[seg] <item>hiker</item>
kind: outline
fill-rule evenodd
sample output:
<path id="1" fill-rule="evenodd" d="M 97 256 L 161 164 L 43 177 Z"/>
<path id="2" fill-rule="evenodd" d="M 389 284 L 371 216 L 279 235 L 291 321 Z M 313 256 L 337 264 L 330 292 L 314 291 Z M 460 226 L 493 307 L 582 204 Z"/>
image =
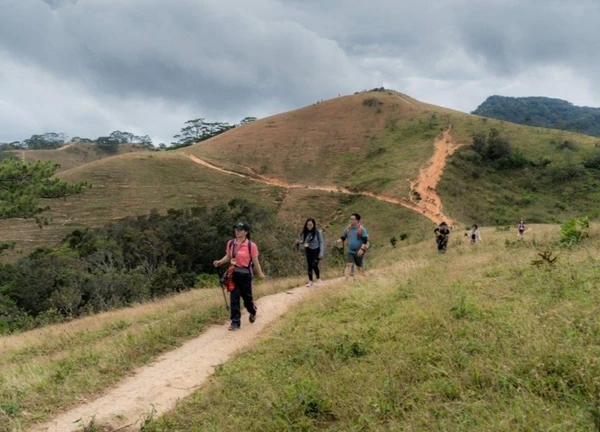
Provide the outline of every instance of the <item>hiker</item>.
<path id="1" fill-rule="evenodd" d="M 520 219 L 518 225 L 517 224 L 518 232 L 518 237 L 521 238 L 522 238 L 525 231 L 525 224 L 523 219 Z"/>
<path id="2" fill-rule="evenodd" d="M 367 229 L 360 223 L 361 216 L 357 213 L 353 213 L 349 220 L 349 226 L 345 228 L 341 236 L 335 243 L 342 244 L 347 241 L 346 265 L 344 274 L 347 281 L 350 276 L 354 264 L 357 274 L 364 274 L 364 255 L 369 248 L 368 235 Z"/>
<path id="3" fill-rule="evenodd" d="M 475 224 L 474 224 L 469 232 L 465 233 L 465 237 L 466 236 L 470 238 L 470 244 L 474 244 L 481 241 L 481 236 L 477 225 Z"/>
<path id="4" fill-rule="evenodd" d="M 234 226 L 235 234 L 235 238 L 228 241 L 227 243 L 225 256 L 219 260 L 213 262 L 214 266 L 218 267 L 229 262 L 233 267 L 233 277 L 234 287 L 230 294 L 230 313 L 231 323 L 228 330 L 232 331 L 239 330 L 241 325 L 240 296 L 243 301 L 245 307 L 249 314 L 249 323 L 255 323 L 257 312 L 257 308 L 253 300 L 252 291 L 253 267 L 260 279 L 266 278 L 261 268 L 258 256 L 258 249 L 255 243 L 250 240 L 250 226 L 246 223 L 240 222 Z"/>
<path id="5" fill-rule="evenodd" d="M 324 257 L 324 244 L 322 231 L 317 228 L 315 218 L 308 218 L 305 222 L 302 232 L 298 241 L 297 242 L 297 247 L 303 245 L 304 250 L 307 262 L 308 280 L 306 287 L 309 287 L 313 285 L 313 272 L 317 279 L 315 284 L 318 286 L 322 284 L 319 267 L 319 261 Z"/>
<path id="6" fill-rule="evenodd" d="M 447 248 L 448 241 L 448 237 L 450 233 L 447 223 L 444 220 L 439 226 L 434 229 L 434 233 L 436 237 L 437 248 L 439 253 L 445 253 Z"/>

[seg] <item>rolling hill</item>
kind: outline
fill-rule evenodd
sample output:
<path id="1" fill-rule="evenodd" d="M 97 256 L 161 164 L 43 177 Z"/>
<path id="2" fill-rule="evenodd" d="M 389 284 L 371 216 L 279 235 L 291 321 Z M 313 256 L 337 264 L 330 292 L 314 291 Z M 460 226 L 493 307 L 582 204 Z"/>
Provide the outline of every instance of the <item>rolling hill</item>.
<path id="1" fill-rule="evenodd" d="M 123 154 L 86 163 L 80 158 L 74 167 L 58 174 L 64 180 L 87 180 L 93 187 L 83 194 L 52 204 L 53 223 L 40 230 L 31 221 L 0 221 L 0 241 L 17 241 L 17 249 L 25 253 L 38 246 L 55 244 L 74 228 L 98 226 L 122 217 L 196 205 L 213 205 L 240 196 L 261 202 L 275 212 L 300 224 L 308 216 L 315 216 L 323 226 L 336 232 L 344 226 L 349 212 L 359 211 L 382 247 L 391 237 L 409 233 L 415 240 L 429 235 L 433 220 L 448 217 L 458 223 L 490 225 L 511 223 L 521 217 L 531 221 L 549 222 L 584 213 L 597 216 L 599 173 L 594 164 L 596 139 L 581 134 L 522 126 L 476 116 L 423 103 L 395 91 L 375 91 L 337 98 L 263 119 L 234 129 L 207 141 L 170 152 L 139 152 Z M 481 159 L 470 147 L 474 134 L 488 134 L 493 128 L 509 143 L 512 154 L 521 155 L 525 163 L 518 167 L 498 167 L 496 162 Z M 426 209 L 437 198 L 423 194 L 430 192 L 440 197 L 444 212 L 436 215 Z M 448 164 L 434 173 L 429 169 L 435 158 L 447 160 Z M 434 174 L 442 177 L 438 185 L 426 183 Z M 427 185 L 419 193 L 415 185 L 419 178 Z M 435 143 L 447 143 L 447 149 Z M 68 148 L 57 152 L 70 153 Z"/>

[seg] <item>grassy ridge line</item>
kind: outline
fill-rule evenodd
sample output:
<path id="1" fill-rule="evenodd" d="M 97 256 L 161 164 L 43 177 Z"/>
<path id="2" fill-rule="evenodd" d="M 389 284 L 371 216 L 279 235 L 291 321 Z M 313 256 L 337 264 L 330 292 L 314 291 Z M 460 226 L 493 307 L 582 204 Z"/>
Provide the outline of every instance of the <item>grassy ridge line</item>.
<path id="1" fill-rule="evenodd" d="M 572 251 L 563 252 L 555 269 L 531 267 L 530 260 L 537 258 L 536 249 L 551 245 L 557 227 L 536 227 L 530 240 L 518 242 L 512 233 L 484 232 L 484 244 L 473 248 L 455 237 L 448 255 L 432 255 L 433 244 L 416 245 L 407 263 L 426 261 L 426 271 L 408 266 L 401 260 L 390 267 L 390 272 L 353 285 L 325 292 L 320 302 L 301 304 L 271 336 L 218 369 L 210 384 L 185 401 L 171 413 L 155 421 L 146 431 L 246 431 L 324 430 L 337 431 L 390 430 L 506 431 L 523 430 L 597 430 L 600 424 L 600 324 L 596 319 L 600 304 L 597 240 Z"/>
<path id="2" fill-rule="evenodd" d="M 129 374 L 137 367 L 150 362 L 161 354 L 176 347 L 193 338 L 210 324 L 224 323 L 228 317 L 221 293 L 216 289 L 193 291 L 133 308 L 110 312 L 64 324 L 41 329 L 15 336 L 0 339 L 0 432 L 21 431 L 34 422 L 44 420 L 72 405 L 91 398 Z M 283 280 L 258 284 L 255 291 L 257 297 L 285 290 L 299 285 L 303 279 L 291 278 Z"/>

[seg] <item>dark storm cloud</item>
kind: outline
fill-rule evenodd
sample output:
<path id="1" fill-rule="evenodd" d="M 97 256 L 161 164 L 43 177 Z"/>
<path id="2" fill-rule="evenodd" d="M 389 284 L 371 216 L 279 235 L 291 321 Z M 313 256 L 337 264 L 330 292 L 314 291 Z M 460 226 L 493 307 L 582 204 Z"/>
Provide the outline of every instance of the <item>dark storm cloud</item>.
<path id="1" fill-rule="evenodd" d="M 0 0 L 0 60 L 4 66 L 0 71 L 0 138 L 42 132 L 39 128 L 65 129 L 92 127 L 91 136 L 110 126 L 169 137 L 189 118 L 202 116 L 213 120 L 236 121 L 247 115 L 262 116 L 305 105 L 320 99 L 383 85 L 399 90 L 425 101 L 469 112 L 491 94 L 553 96 L 581 104 L 599 105 L 600 33 L 600 1 L 578 0 L 567 2 L 552 0 L 432 0 L 410 1 L 387 0 L 359 1 L 335 0 L 175 0 L 167 2 L 160 0 Z"/>
<path id="2" fill-rule="evenodd" d="M 31 2 L 13 1 L 12 17 L 0 18 L 0 47 L 18 57 L 22 57 L 63 77 L 78 81 L 97 92 L 137 98 L 152 97 L 206 106 L 216 113 L 236 112 L 231 105 L 245 106 L 262 101 L 278 104 L 287 99 L 308 103 L 320 98 L 326 90 L 330 94 L 349 88 L 345 82 L 361 74 L 349 62 L 343 50 L 333 41 L 324 39 L 293 22 L 265 13 L 258 17 L 249 15 L 245 2 L 223 4 L 218 2 L 177 1 L 173 2 L 142 0 L 123 2 L 85 1 L 72 8 L 68 6 L 55 10 Z M 20 31 L 23 20 L 32 23 L 38 31 L 34 33 Z M 257 2 L 252 9 L 260 11 L 261 7 L 273 6 L 272 2 Z"/>

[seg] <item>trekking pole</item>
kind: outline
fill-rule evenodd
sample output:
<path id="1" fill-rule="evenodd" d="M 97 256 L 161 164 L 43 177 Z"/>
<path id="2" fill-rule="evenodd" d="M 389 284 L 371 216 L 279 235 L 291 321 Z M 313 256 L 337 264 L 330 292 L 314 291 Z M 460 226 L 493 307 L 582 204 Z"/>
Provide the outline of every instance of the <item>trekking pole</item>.
<path id="1" fill-rule="evenodd" d="M 231 311 L 230 310 L 226 297 L 225 292 L 226 291 L 222 289 L 223 297 L 224 297 L 225 305 L 227 311 Z"/>

